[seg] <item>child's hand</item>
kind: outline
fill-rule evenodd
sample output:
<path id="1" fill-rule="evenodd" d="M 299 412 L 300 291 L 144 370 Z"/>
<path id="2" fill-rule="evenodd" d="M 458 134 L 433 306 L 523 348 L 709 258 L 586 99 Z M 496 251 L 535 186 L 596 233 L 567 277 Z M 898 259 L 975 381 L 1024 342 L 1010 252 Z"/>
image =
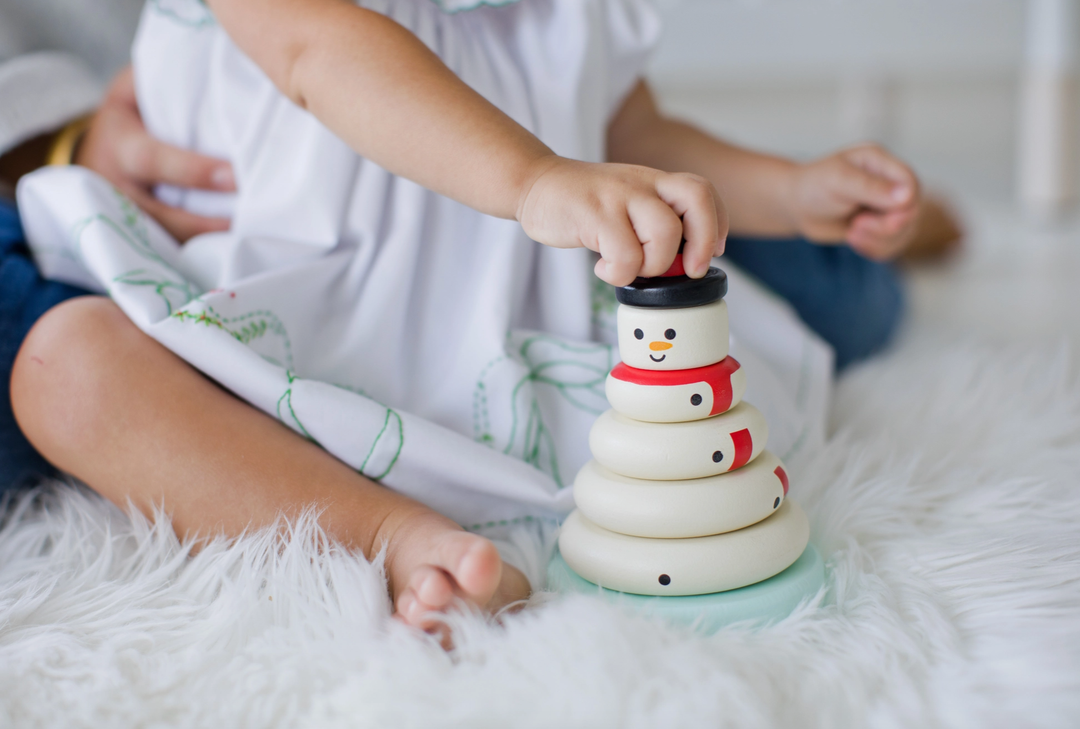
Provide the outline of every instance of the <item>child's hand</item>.
<path id="1" fill-rule="evenodd" d="M 890 259 L 900 254 L 908 245 L 914 232 L 920 196 L 918 179 L 908 167 L 884 150 L 874 145 L 861 145 L 796 168 L 792 193 L 792 210 L 798 230 L 810 240 L 826 243 L 845 241 L 860 254 L 876 260 Z"/>
<path id="2" fill-rule="evenodd" d="M 227 162 L 210 158 L 157 141 L 146 129 L 137 106 L 132 70 L 129 65 L 116 76 L 95 114 L 75 156 L 75 163 L 92 169 L 113 184 L 141 208 L 153 217 L 181 243 L 203 233 L 228 230 L 231 221 L 226 218 L 211 218 L 199 216 L 182 209 L 169 206 L 154 197 L 152 188 L 161 183 L 182 187 L 231 192 L 236 189 L 232 169 Z"/>
<path id="3" fill-rule="evenodd" d="M 700 175 L 670 174 L 646 167 L 632 165 L 584 163 L 553 156 L 541 160 L 519 202 L 517 217 L 529 237 L 543 244 L 560 248 L 585 247 L 602 255 L 594 271 L 602 280 L 617 286 L 630 284 L 637 276 L 661 276 L 671 265 L 683 238 L 687 239 L 682 262 L 688 275 L 701 278 L 707 271 L 711 257 L 722 254 L 728 230 L 727 213 L 714 186 Z"/>

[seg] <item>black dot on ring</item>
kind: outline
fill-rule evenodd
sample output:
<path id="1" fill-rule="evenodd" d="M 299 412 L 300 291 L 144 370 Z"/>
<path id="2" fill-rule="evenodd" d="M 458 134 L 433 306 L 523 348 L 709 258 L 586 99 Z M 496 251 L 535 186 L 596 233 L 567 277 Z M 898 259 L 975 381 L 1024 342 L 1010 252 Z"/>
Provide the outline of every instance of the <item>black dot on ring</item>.
<path id="1" fill-rule="evenodd" d="M 779 506 L 780 502 L 780 497 L 776 497 L 773 508 L 775 509 Z"/>
<path id="2" fill-rule="evenodd" d="M 700 394 L 694 394 L 691 398 L 691 404 L 696 407 L 702 403 L 702 398 Z"/>
<path id="3" fill-rule="evenodd" d="M 722 451 L 715 451 L 712 455 L 712 460 L 716 463 L 720 463 L 724 457 Z"/>
<path id="4" fill-rule="evenodd" d="M 659 577 L 659 583 L 664 586 L 670 585 L 671 579 L 667 574 L 661 574 Z"/>

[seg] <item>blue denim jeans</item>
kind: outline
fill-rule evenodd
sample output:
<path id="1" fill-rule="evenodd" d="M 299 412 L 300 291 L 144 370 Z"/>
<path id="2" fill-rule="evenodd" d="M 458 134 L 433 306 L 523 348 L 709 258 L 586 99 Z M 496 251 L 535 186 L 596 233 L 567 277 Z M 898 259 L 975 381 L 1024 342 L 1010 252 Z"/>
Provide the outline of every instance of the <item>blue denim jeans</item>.
<path id="1" fill-rule="evenodd" d="M 834 347 L 838 370 L 877 351 L 886 345 L 895 333 L 904 309 L 904 298 L 900 277 L 892 266 L 863 258 L 845 246 L 821 246 L 802 239 L 763 239 L 729 238 L 724 256 L 758 279 L 789 302 L 808 326 Z"/>
<path id="2" fill-rule="evenodd" d="M 27 249 L 16 208 L 10 201 L 0 198 L 0 384 L 0 492 L 29 482 L 38 477 L 51 474 L 54 470 L 34 449 L 21 433 L 15 421 L 10 402 L 10 379 L 13 362 L 21 344 L 34 322 L 53 306 L 65 300 L 88 292 L 73 286 L 44 280 L 38 273 Z"/>

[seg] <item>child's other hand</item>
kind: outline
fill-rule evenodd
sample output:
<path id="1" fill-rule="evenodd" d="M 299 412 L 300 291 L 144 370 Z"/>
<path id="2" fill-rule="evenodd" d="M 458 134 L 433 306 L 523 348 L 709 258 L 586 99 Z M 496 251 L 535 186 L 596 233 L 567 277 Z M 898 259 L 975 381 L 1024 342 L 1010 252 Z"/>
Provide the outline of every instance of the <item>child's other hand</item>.
<path id="1" fill-rule="evenodd" d="M 228 162 L 211 158 L 163 143 L 151 136 L 145 127 L 137 105 L 132 71 L 129 65 L 116 76 L 94 116 L 86 135 L 78 147 L 74 162 L 92 169 L 113 184 L 141 208 L 153 217 L 181 243 L 203 233 L 228 230 L 230 219 L 201 217 L 180 208 L 168 206 L 154 197 L 153 189 L 156 184 L 167 184 L 179 187 L 233 192 L 236 188 L 232 169 Z"/>
<path id="2" fill-rule="evenodd" d="M 792 193 L 792 209 L 798 230 L 810 240 L 825 243 L 845 241 L 860 254 L 875 260 L 891 259 L 903 252 L 914 234 L 920 196 L 918 180 L 909 167 L 878 146 L 860 145 L 797 168 Z"/>
<path id="3" fill-rule="evenodd" d="M 637 276 L 661 276 L 671 265 L 683 238 L 687 239 L 682 262 L 688 275 L 699 278 L 707 272 L 711 257 L 722 254 L 728 231 L 727 213 L 714 186 L 703 177 L 689 174 L 672 174 L 637 165 L 584 163 L 552 156 L 542 159 L 520 199 L 517 217 L 528 236 L 551 247 L 570 248 L 582 246 L 602 255 L 595 268 L 596 276 L 615 286 L 629 285 Z"/>

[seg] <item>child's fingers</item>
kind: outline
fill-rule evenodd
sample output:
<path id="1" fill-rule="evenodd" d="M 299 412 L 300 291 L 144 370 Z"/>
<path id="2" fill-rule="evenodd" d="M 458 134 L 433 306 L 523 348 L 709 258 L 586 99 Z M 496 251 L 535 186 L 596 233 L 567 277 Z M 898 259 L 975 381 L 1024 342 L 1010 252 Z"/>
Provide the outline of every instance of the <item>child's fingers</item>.
<path id="1" fill-rule="evenodd" d="M 698 279 L 707 272 L 712 256 L 721 251 L 727 232 L 726 212 L 714 187 L 704 177 L 688 174 L 671 174 L 660 177 L 657 183 L 657 192 L 662 200 L 669 205 L 682 220 L 684 236 L 686 240 L 683 256 L 683 263 L 687 274 Z"/>
<path id="2" fill-rule="evenodd" d="M 168 206 L 142 190 L 132 186 L 125 186 L 122 190 L 144 211 L 162 225 L 178 242 L 183 243 L 197 235 L 228 230 L 231 224 L 228 218 L 211 218 L 199 216 L 182 209 Z"/>
<path id="3" fill-rule="evenodd" d="M 231 191 L 236 189 L 232 167 L 228 162 L 208 157 L 158 141 L 152 137 L 142 128 L 130 130 L 117 148 L 117 156 L 121 169 L 130 179 L 149 185 L 163 183 L 188 188 Z"/>
<path id="4" fill-rule="evenodd" d="M 918 180 L 913 171 L 905 164 L 880 147 L 873 145 L 863 145 L 846 151 L 842 156 L 851 164 L 877 178 L 881 178 L 889 184 L 888 199 L 880 202 L 876 207 L 887 209 L 913 204 L 918 196 L 919 187 Z"/>
<path id="5" fill-rule="evenodd" d="M 598 277 L 615 286 L 629 285 L 638 275 L 644 259 L 644 253 L 637 235 L 628 218 L 619 217 L 604 223 L 597 235 L 597 249 L 601 256 L 595 267 L 595 272 Z"/>
<path id="6" fill-rule="evenodd" d="M 914 213 L 906 210 L 881 214 L 868 211 L 857 215 L 852 221 L 847 237 L 849 244 L 858 252 L 872 259 L 881 260 L 892 258 L 903 250 L 910 235 L 914 221 Z"/>
<path id="7" fill-rule="evenodd" d="M 915 210 L 903 209 L 905 210 L 882 213 L 871 211 L 865 211 L 856 215 L 852 220 L 850 229 L 869 236 L 884 237 L 893 236 L 903 232 L 915 221 Z"/>
<path id="8" fill-rule="evenodd" d="M 682 221 L 672 208 L 656 197 L 643 197 L 632 200 L 627 209 L 633 229 L 641 245 L 644 258 L 638 275 L 646 277 L 660 276 L 668 270 L 673 262 L 683 237 L 684 226 Z"/>
<path id="9" fill-rule="evenodd" d="M 844 154 L 849 160 L 870 172 L 887 178 L 893 181 L 914 187 L 918 185 L 917 178 L 912 170 L 906 164 L 878 145 L 870 144 L 865 144 L 848 149 Z"/>
<path id="10" fill-rule="evenodd" d="M 884 177 L 869 172 L 857 165 L 849 163 L 844 165 L 836 179 L 834 193 L 851 204 L 862 207 L 867 207 L 880 211 L 891 209 L 898 204 L 896 189 L 896 183 Z"/>

